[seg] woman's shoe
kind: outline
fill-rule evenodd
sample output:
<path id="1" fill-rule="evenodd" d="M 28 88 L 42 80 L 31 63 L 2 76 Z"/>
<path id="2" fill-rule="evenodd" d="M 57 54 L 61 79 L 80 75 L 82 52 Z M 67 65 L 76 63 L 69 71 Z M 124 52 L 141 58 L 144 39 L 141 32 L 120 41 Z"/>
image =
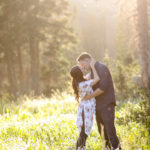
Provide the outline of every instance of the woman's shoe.
<path id="1" fill-rule="evenodd" d="M 119 146 L 119 147 L 115 149 L 113 148 L 110 149 L 112 150 L 122 150 L 121 146 Z M 107 150 L 107 149 L 106 148 L 106 150 Z"/>
<path id="2" fill-rule="evenodd" d="M 80 147 L 79 146 L 77 150 L 87 150 L 85 146 L 83 147 L 82 148 Z"/>

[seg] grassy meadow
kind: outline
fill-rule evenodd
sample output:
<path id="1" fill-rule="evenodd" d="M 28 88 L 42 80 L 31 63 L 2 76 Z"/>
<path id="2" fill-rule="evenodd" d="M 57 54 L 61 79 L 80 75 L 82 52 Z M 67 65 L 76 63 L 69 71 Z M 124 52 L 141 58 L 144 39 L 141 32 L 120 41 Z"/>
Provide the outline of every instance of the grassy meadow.
<path id="1" fill-rule="evenodd" d="M 76 121 L 77 103 L 74 99 L 73 96 L 66 93 L 58 93 L 60 92 L 54 94 L 51 98 L 46 98 L 43 96 L 37 98 L 24 96 L 20 98 L 15 101 L 11 101 L 7 100 L 7 104 L 6 102 L 7 96 L 2 99 L 0 103 L 0 109 L 1 113 L 0 118 L 0 149 L 3 150 L 75 150 L 76 139 L 78 138 L 78 131 L 76 127 Z M 150 136 L 147 128 L 143 125 L 131 119 L 129 119 L 131 111 L 129 110 L 134 108 L 136 112 L 140 109 L 138 103 L 132 99 L 127 101 L 118 103 L 116 110 L 116 123 L 117 133 L 122 144 L 123 150 L 150 150 Z M 100 150 L 104 149 L 104 142 L 99 135 L 97 130 L 96 121 L 92 131 L 91 135 L 88 139 L 87 144 L 87 150 Z"/>
<path id="2" fill-rule="evenodd" d="M 0 0 L 0 150 L 74 150 L 79 133 L 76 127 L 76 117 L 78 105 L 71 93 L 70 71 L 71 67 L 77 63 L 76 58 L 83 52 L 87 52 L 91 54 L 95 60 L 99 61 L 107 65 L 110 70 L 114 84 L 117 101 L 115 122 L 118 136 L 122 145 L 123 150 L 150 150 L 150 0 Z M 97 129 L 96 120 L 92 132 L 87 141 L 87 150 L 104 150 L 104 139 L 100 137 Z M 65 90 L 65 92 L 57 92 Z"/>

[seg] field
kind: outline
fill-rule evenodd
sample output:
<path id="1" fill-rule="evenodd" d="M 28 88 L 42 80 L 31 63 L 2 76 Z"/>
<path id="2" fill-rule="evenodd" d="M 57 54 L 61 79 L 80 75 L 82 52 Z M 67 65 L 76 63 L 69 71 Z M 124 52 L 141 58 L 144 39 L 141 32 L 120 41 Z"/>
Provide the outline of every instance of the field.
<path id="1" fill-rule="evenodd" d="M 0 150 L 74 150 L 77 137 L 78 137 L 78 131 L 76 127 L 76 119 L 77 103 L 71 95 L 64 93 L 57 93 L 50 98 L 46 98 L 42 96 L 37 98 L 31 97 L 22 97 L 15 101 L 15 102 L 7 100 L 7 98 L 3 98 L 0 103 Z M 150 150 L 150 136 L 146 127 L 138 122 L 130 120 L 126 122 L 125 120 L 129 114 L 129 108 L 133 107 L 138 110 L 138 105 L 135 101 L 129 100 L 131 101 L 119 102 L 116 111 L 116 123 L 117 133 L 120 140 L 122 144 L 123 150 Z M 91 134 L 92 135 L 88 138 L 87 145 L 87 150 L 99 150 L 104 149 L 103 137 L 101 140 L 97 130 L 96 121 Z"/>

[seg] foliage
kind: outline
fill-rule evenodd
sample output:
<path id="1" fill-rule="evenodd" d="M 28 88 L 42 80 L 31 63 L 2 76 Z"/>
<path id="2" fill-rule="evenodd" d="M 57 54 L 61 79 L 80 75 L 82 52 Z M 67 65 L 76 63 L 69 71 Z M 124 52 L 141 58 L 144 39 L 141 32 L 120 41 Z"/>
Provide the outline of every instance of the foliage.
<path id="1" fill-rule="evenodd" d="M 1 128 L 0 133 L 0 147 L 2 150 L 7 149 L 24 149 L 28 150 L 32 149 L 39 150 L 47 149 L 56 150 L 54 149 L 62 150 L 75 149 L 75 146 L 78 135 L 78 132 L 76 126 L 76 122 L 77 104 L 73 97 L 65 93 L 61 93 L 57 92 L 52 98 L 45 98 L 43 95 L 37 98 L 24 96 L 25 97 L 20 97 L 17 101 L 13 102 L 12 101 L 7 103 L 5 99 L 5 107 L 1 108 L 7 110 L 0 117 L 0 124 Z M 123 150 L 132 150 L 141 149 L 146 150 L 150 148 L 149 134 L 147 129 L 145 125 L 133 119 L 127 120 L 130 113 L 130 105 L 123 105 L 120 102 L 116 110 L 116 123 L 117 133 L 122 143 Z M 88 150 L 97 150 L 104 149 L 104 143 L 100 137 L 97 130 L 96 123 L 95 124 L 90 137 L 88 138 L 87 145 Z M 131 99 L 130 103 L 133 107 L 135 104 Z M 121 121 L 123 117 L 125 121 Z M 140 111 L 137 108 L 136 111 Z"/>
<path id="2" fill-rule="evenodd" d="M 138 74 L 139 74 L 139 67 L 136 63 L 132 62 L 128 64 L 126 63 L 128 62 L 122 63 L 124 62 L 123 58 L 122 61 L 118 59 L 113 59 L 109 57 L 107 53 L 105 55 L 104 62 L 108 67 L 110 70 L 114 83 L 116 96 L 117 96 L 117 100 L 126 99 L 130 97 L 135 97 L 137 96 L 137 92 L 138 86 L 134 83 L 133 78 L 135 76 Z"/>
<path id="3" fill-rule="evenodd" d="M 38 87 L 39 85 L 40 92 L 45 94 L 50 95 L 52 89 L 60 88 L 61 89 L 66 86 L 66 80 L 68 80 L 68 70 L 73 59 L 68 57 L 68 53 L 73 54 L 74 47 L 77 41 L 73 30 L 69 23 L 70 23 L 71 15 L 68 9 L 69 5 L 67 0 L 47 0 L 39 1 L 41 0 L 28 1 L 20 0 L 22 1 L 14 0 L 13 2 L 9 0 L 1 0 L 0 3 L 1 7 L 0 20 L 0 27 L 1 31 L 0 36 L 0 60 L 4 64 L 0 66 L 5 72 L 0 72 L 3 79 L 0 83 L 0 87 L 5 87 L 5 89 L 11 89 L 6 92 L 10 92 L 16 95 L 27 94 L 31 93 L 32 87 L 32 83 L 38 75 L 38 79 L 34 82 L 39 82 Z M 59 81 L 59 84 L 55 85 L 57 84 L 53 81 Z"/>
<path id="4" fill-rule="evenodd" d="M 117 120 L 118 124 L 128 124 L 128 123 L 133 121 L 138 123 L 140 124 L 144 124 L 147 129 L 148 134 L 150 134 L 150 94 L 149 90 L 143 89 L 138 89 L 138 93 L 139 97 L 135 99 L 134 98 L 130 98 L 130 101 L 126 101 L 119 107 L 121 107 L 119 111 L 117 113 Z"/>

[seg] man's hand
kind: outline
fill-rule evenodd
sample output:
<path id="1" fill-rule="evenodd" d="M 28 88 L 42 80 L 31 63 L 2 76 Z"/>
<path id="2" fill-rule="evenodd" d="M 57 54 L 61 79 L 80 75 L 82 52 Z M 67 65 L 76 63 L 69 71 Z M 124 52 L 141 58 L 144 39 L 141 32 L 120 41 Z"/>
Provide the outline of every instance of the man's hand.
<path id="1" fill-rule="evenodd" d="M 83 100 L 87 100 L 91 99 L 91 95 L 86 95 L 83 99 Z"/>
<path id="2" fill-rule="evenodd" d="M 82 99 L 85 100 L 89 100 L 98 96 L 104 93 L 105 92 L 100 89 L 98 87 L 93 93 L 89 95 L 84 95 L 86 96 Z"/>

